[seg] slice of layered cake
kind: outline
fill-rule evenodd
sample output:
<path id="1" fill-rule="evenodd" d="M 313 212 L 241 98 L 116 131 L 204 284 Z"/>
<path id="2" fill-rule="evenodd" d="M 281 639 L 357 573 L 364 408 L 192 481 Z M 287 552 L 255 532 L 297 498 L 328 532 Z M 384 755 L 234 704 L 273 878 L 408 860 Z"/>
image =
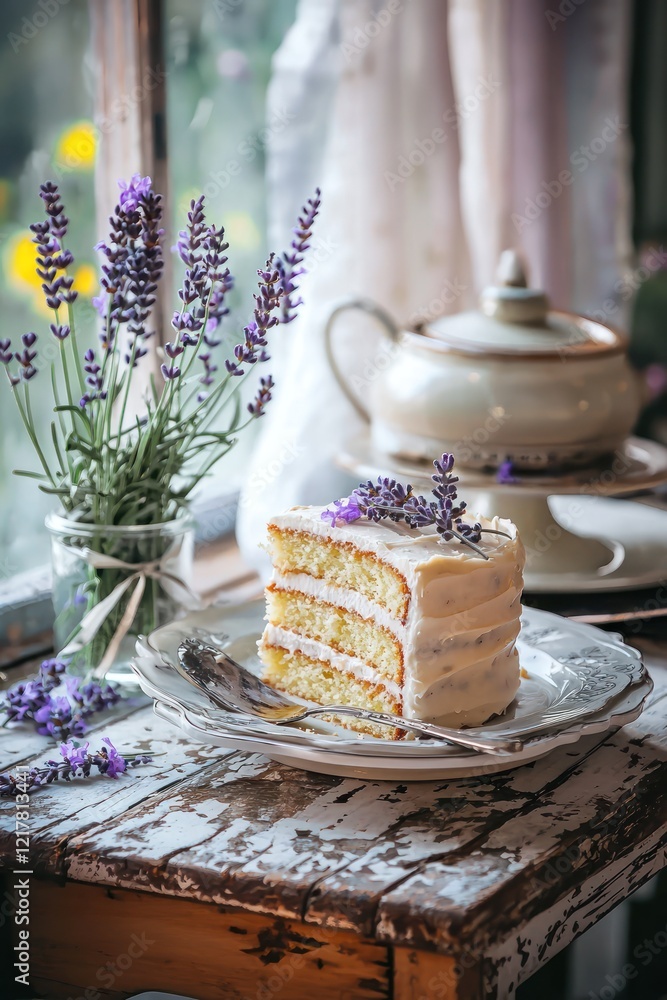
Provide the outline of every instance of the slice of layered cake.
<path id="1" fill-rule="evenodd" d="M 389 479 L 365 485 L 329 510 L 319 507 L 296 507 L 273 519 L 267 527 L 274 574 L 266 592 L 268 621 L 259 645 L 265 680 L 277 688 L 318 704 L 348 704 L 454 726 L 479 724 L 508 708 L 519 686 L 519 664 L 515 644 L 519 631 L 524 552 L 513 523 L 496 518 L 471 524 L 462 519 L 464 505 L 457 504 L 449 455 L 436 464 L 434 498 L 428 501 Z M 400 738 L 402 732 L 341 719 L 344 724 L 386 738 Z"/>

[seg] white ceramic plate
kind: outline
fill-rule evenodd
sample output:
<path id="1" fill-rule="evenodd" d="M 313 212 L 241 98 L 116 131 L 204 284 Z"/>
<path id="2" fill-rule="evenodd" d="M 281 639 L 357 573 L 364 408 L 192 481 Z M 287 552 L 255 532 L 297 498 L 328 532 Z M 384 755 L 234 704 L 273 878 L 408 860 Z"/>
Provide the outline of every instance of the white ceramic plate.
<path id="1" fill-rule="evenodd" d="M 522 752 L 501 758 L 465 751 L 433 740 L 393 741 L 358 735 L 319 720 L 297 726 L 277 727 L 212 708 L 203 694 L 189 684 L 174 667 L 179 642 L 192 635 L 222 647 L 251 670 L 261 670 L 255 647 L 261 630 L 263 603 L 256 601 L 241 606 L 194 613 L 139 640 L 135 668 L 142 689 L 156 701 L 156 711 L 200 742 L 258 752 L 284 763 L 330 774 L 420 779 L 495 772 L 518 766 L 582 737 L 614 729 L 637 717 L 652 686 L 638 653 L 614 635 L 535 609 L 524 609 L 519 647 L 524 676 L 517 697 L 507 713 L 478 729 L 518 734 L 528 741 Z"/>

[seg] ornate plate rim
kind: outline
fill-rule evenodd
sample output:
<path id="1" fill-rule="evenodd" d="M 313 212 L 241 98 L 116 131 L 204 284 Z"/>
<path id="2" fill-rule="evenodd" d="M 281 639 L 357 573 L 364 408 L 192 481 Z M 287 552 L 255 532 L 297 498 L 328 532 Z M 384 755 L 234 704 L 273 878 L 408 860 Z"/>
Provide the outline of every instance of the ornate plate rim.
<path id="1" fill-rule="evenodd" d="M 325 752 L 343 753 L 367 757 L 371 756 L 468 759 L 479 756 L 471 752 L 463 753 L 450 746 L 432 741 L 392 741 L 328 732 L 260 725 L 244 720 L 227 720 L 216 717 L 211 724 L 231 734 L 277 744 L 319 749 Z M 615 649 L 623 653 L 622 660 L 631 675 L 628 684 L 608 703 L 594 713 L 582 711 L 565 726 L 555 726 L 527 741 L 527 747 L 543 741 L 557 733 L 578 731 L 586 720 L 600 713 L 608 713 L 611 726 L 614 703 L 624 699 L 634 689 L 646 688 L 644 699 L 650 692 L 652 684 L 638 651 L 628 645 L 615 633 L 606 633 L 596 628 L 536 609 L 527 608 L 523 611 L 529 627 L 539 627 L 547 633 L 543 640 L 548 642 L 548 632 L 562 633 L 563 629 L 587 641 L 586 650 L 595 641 L 603 648 Z M 194 617 L 190 614 L 180 621 L 171 623 L 138 640 L 135 669 L 145 693 L 178 709 L 184 707 L 172 693 L 163 691 L 142 673 L 141 664 L 147 660 L 152 666 L 176 672 L 166 661 L 155 642 L 157 634 L 175 626 L 182 628 Z M 256 602 L 246 602 L 235 607 L 218 608 L 222 615 L 247 612 Z M 200 720 L 205 730 L 210 723 L 191 703 L 183 710 Z M 518 726 L 512 732 L 526 732 Z"/>

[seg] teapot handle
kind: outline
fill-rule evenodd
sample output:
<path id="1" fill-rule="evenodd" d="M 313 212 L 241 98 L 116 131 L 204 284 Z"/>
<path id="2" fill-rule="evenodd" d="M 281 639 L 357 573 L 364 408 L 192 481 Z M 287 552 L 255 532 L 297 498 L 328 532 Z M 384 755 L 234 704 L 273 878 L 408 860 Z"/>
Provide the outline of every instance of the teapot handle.
<path id="1" fill-rule="evenodd" d="M 326 323 L 324 334 L 326 356 L 331 370 L 339 386 L 346 397 L 363 420 L 370 424 L 371 417 L 367 409 L 348 383 L 334 355 L 333 348 L 333 326 L 339 315 L 346 311 L 353 310 L 359 310 L 375 317 L 382 325 L 392 343 L 397 343 L 401 332 L 398 326 L 388 312 L 371 300 L 364 298 L 352 297 L 342 301 L 334 307 Z"/>

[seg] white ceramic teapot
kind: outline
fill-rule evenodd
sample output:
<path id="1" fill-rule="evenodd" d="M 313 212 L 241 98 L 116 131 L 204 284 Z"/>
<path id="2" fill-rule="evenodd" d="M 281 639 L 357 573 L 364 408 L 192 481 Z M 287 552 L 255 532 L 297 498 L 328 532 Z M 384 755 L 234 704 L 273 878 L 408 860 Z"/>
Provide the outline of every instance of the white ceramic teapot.
<path id="1" fill-rule="evenodd" d="M 625 338 L 610 327 L 580 315 L 550 309 L 544 292 L 527 287 L 522 265 L 513 250 L 501 255 L 496 284 L 481 294 L 480 310 L 441 318 L 414 329 L 401 331 L 384 309 L 366 299 L 349 299 L 335 306 L 326 326 L 327 352 L 331 367 L 344 393 L 371 425 L 372 445 L 383 454 L 413 459 L 431 459 L 445 450 L 454 453 L 460 466 L 492 470 L 509 459 L 517 470 L 557 469 L 589 464 L 616 449 L 633 428 L 641 405 L 641 383 L 627 361 Z M 337 316 L 349 309 L 360 309 L 379 318 L 392 342 L 390 363 L 370 385 L 368 406 L 358 398 L 341 373 L 335 359 L 332 330 Z"/>

